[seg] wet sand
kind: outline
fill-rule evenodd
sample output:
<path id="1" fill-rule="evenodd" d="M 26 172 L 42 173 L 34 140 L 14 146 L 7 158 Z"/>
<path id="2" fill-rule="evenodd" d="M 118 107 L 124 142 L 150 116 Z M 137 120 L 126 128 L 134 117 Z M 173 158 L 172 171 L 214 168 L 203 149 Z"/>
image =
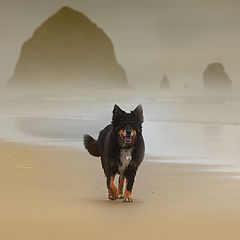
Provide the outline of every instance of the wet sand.
<path id="1" fill-rule="evenodd" d="M 141 166 L 138 172 L 133 194 L 134 203 L 125 203 L 121 200 L 115 201 L 108 201 L 104 176 L 100 164 L 100 160 L 92 157 L 86 153 L 68 148 L 41 146 L 35 146 L 23 144 L 0 142 L 0 187 L 1 191 L 0 204 L 0 236 L 1 240 L 78 239 L 172 239 L 182 239 L 225 240 L 240 239 L 240 180 L 232 177 L 233 173 L 220 173 L 204 171 L 209 166 L 197 165 L 155 163 L 145 161 Z"/>

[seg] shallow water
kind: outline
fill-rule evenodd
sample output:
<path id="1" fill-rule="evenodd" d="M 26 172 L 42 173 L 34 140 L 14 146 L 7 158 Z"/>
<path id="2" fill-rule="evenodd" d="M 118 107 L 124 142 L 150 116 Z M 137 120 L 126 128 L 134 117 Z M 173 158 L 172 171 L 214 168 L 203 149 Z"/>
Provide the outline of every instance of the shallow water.
<path id="1" fill-rule="evenodd" d="M 153 97 L 143 98 L 139 97 L 131 100 L 123 99 L 115 99 L 108 96 L 99 98 L 89 97 L 82 98 L 74 97 L 63 98 L 59 97 L 55 97 L 33 98 L 31 102 L 28 98 L 22 98 L 16 102 L 7 100 L 1 102 L 0 119 L 1 129 L 0 138 L 10 141 L 14 141 L 52 145 L 70 146 L 76 148 L 83 149 L 82 142 L 82 138 L 83 134 L 88 133 L 96 138 L 99 131 L 111 121 L 111 113 L 114 103 L 118 103 L 123 109 L 129 110 L 133 110 L 137 104 L 141 103 L 144 109 L 145 121 L 143 125 L 143 132 L 146 144 L 146 152 L 147 156 L 146 160 L 151 161 L 174 163 L 202 164 L 213 165 L 213 169 L 221 171 L 240 171 L 240 115 L 238 110 L 240 105 L 238 100 L 220 99 L 193 99 L 190 101 L 184 98 L 164 97 Z"/>

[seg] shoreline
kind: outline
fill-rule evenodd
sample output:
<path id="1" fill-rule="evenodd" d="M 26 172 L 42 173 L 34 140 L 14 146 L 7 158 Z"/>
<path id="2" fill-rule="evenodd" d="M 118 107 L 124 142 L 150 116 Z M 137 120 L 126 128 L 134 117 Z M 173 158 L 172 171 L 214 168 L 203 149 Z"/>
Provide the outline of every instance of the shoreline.
<path id="1" fill-rule="evenodd" d="M 193 168 L 196 167 L 202 171 L 204 171 L 216 173 L 220 173 L 228 175 L 231 174 L 236 178 L 240 178 L 240 166 L 234 165 L 230 165 L 207 163 L 200 160 L 196 161 L 196 159 L 205 159 L 201 157 L 198 158 L 193 156 L 161 156 L 149 154 L 145 154 L 144 162 L 149 163 L 158 164 L 181 165 L 192 166 Z M 50 147 L 57 148 L 62 150 L 66 150 L 77 152 L 83 152 L 81 153 L 87 152 L 83 146 L 83 142 L 79 141 L 69 142 L 62 142 L 62 143 L 55 141 L 46 141 L 46 139 L 41 139 L 42 141 L 34 137 L 35 142 L 30 140 L 28 141 L 21 141 L 11 140 L 0 138 L 0 143 L 5 143 L 30 146 L 46 147 Z"/>

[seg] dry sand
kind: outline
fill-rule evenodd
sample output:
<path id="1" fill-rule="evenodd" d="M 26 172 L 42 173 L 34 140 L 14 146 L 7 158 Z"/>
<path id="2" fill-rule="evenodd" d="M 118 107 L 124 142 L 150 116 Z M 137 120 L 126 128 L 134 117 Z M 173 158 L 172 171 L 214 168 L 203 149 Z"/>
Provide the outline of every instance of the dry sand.
<path id="1" fill-rule="evenodd" d="M 87 153 L 70 149 L 54 147 L 28 145 L 2 142 L 0 146 L 0 240 L 43 240 L 102 239 L 179 239 L 190 240 L 202 239 L 206 240 L 221 239 L 225 240 L 240 239 L 240 180 L 232 178 L 230 174 L 216 173 L 201 171 L 207 167 L 196 165 L 184 165 L 152 163 L 145 161 L 141 166 L 137 175 L 136 182 L 134 186 L 134 203 L 125 203 L 120 200 L 116 201 L 108 201 L 105 185 L 105 179 L 98 159 L 90 157 Z"/>

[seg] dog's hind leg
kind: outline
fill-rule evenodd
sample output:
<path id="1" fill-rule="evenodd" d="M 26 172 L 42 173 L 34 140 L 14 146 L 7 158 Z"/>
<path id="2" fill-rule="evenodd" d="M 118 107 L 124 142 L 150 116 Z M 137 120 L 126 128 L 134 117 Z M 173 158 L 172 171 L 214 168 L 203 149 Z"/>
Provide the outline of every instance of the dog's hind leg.
<path id="1" fill-rule="evenodd" d="M 118 199 L 118 191 L 114 184 L 114 179 L 115 175 L 110 175 L 112 176 L 108 176 L 107 179 L 108 196 L 108 197 L 110 200 L 114 200 Z"/>
<path id="2" fill-rule="evenodd" d="M 118 197 L 119 199 L 123 199 L 124 195 L 123 197 L 123 191 L 124 181 L 124 177 L 120 176 L 119 177 L 118 186 L 118 190 L 119 196 Z"/>

